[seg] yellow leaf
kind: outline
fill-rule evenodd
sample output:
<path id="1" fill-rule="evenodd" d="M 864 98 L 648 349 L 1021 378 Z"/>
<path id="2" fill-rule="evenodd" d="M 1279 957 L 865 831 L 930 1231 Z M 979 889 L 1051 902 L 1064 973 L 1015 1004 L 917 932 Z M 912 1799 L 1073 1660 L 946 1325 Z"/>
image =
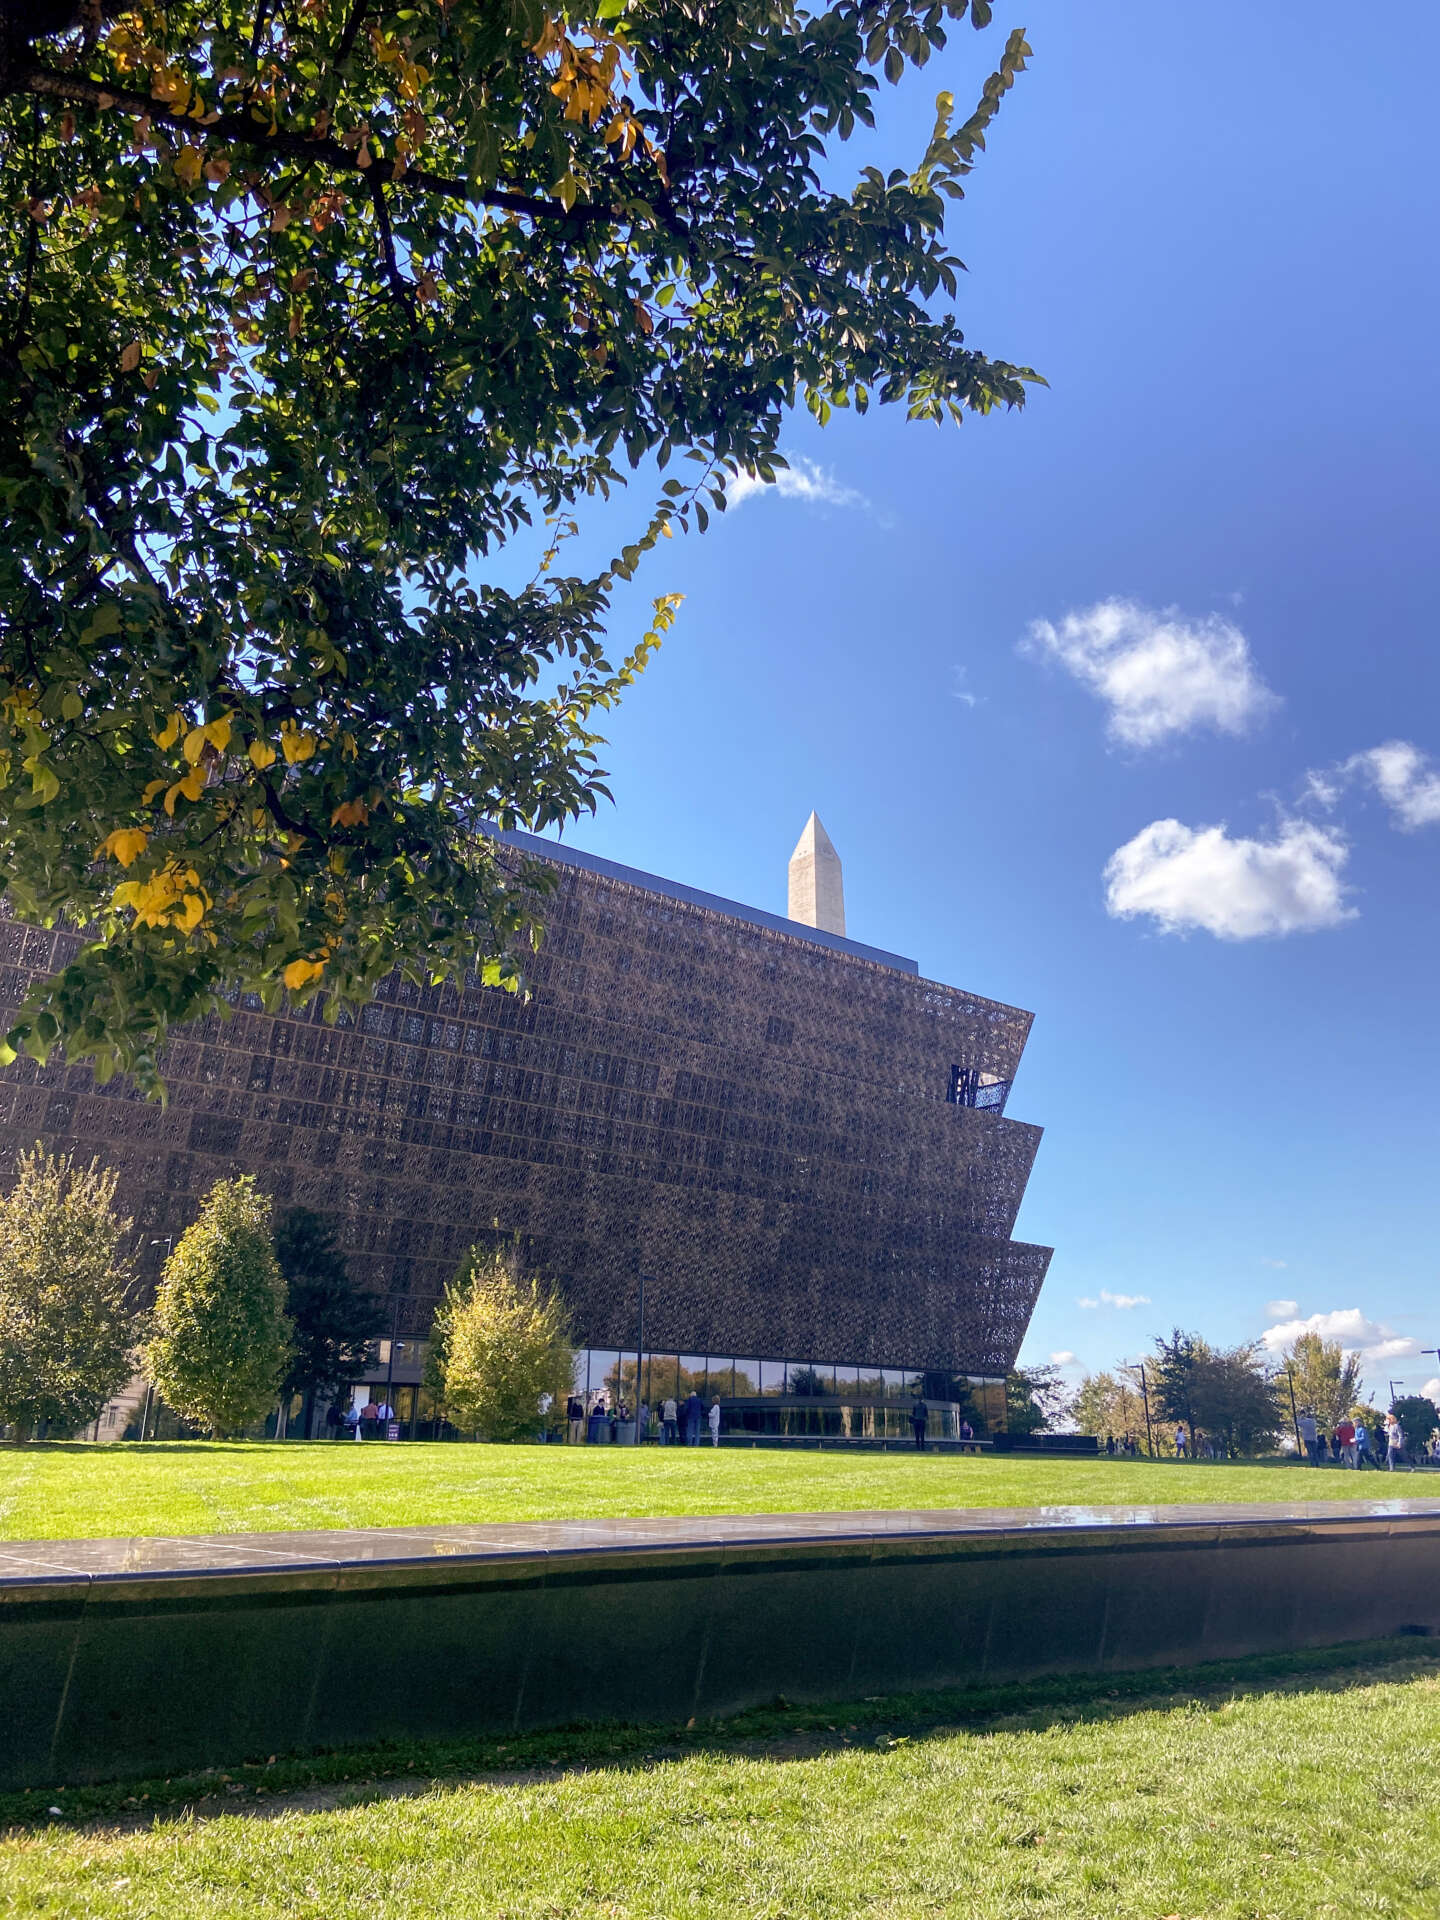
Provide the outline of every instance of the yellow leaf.
<path id="1" fill-rule="evenodd" d="M 128 868 L 147 846 L 149 836 L 146 830 L 138 828 L 120 828 L 111 832 L 96 851 L 114 857 L 123 867 Z"/>
<path id="2" fill-rule="evenodd" d="M 331 825 L 352 826 L 365 824 L 369 817 L 369 809 L 364 799 L 354 799 L 339 804 L 331 814 Z"/>
<path id="3" fill-rule="evenodd" d="M 192 729 L 186 734 L 182 750 L 185 758 L 192 767 L 198 763 L 206 745 L 206 729 L 201 726 Z"/>
<path id="4" fill-rule="evenodd" d="M 141 354 L 141 347 L 139 341 L 131 341 L 123 350 L 120 360 L 120 367 L 123 372 L 132 372 L 138 367 Z"/>
<path id="5" fill-rule="evenodd" d="M 262 771 L 272 765 L 277 757 L 276 750 L 266 742 L 258 739 L 250 742 L 248 749 L 248 757 L 255 768 Z"/>
<path id="6" fill-rule="evenodd" d="M 176 179 L 186 188 L 194 188 L 201 178 L 203 162 L 200 149 L 187 143 L 182 146 L 174 161 L 174 171 Z"/>
<path id="7" fill-rule="evenodd" d="M 173 817 L 177 796 L 182 796 L 194 803 L 200 799 L 205 789 L 206 777 L 203 769 L 197 766 L 182 780 L 171 786 L 165 796 L 164 806 L 166 813 Z"/>
<path id="8" fill-rule="evenodd" d="M 142 795 L 142 805 L 151 805 L 157 795 L 169 785 L 168 776 L 151 781 L 145 788 Z"/>
<path id="9" fill-rule="evenodd" d="M 304 986 L 309 982 L 320 977 L 326 964 L 325 960 L 306 960 L 302 959 L 290 962 L 283 971 L 283 980 L 286 987 L 291 990 L 296 990 Z"/>
<path id="10" fill-rule="evenodd" d="M 203 919 L 207 903 L 206 896 L 188 891 L 183 897 L 180 913 L 174 923 L 183 931 L 189 932 Z"/>
<path id="11" fill-rule="evenodd" d="M 287 721 L 281 727 L 281 749 L 288 766 L 310 759 L 315 752 L 317 743 L 316 736 L 301 730 L 292 721 Z"/>
<path id="12" fill-rule="evenodd" d="M 178 713 L 173 713 L 163 729 L 152 736 L 156 744 L 163 752 L 173 746 L 180 733 L 183 723 L 183 716 Z"/>
<path id="13" fill-rule="evenodd" d="M 230 717 L 227 713 L 205 725 L 204 732 L 206 737 L 219 754 L 225 752 L 229 744 L 232 730 Z"/>

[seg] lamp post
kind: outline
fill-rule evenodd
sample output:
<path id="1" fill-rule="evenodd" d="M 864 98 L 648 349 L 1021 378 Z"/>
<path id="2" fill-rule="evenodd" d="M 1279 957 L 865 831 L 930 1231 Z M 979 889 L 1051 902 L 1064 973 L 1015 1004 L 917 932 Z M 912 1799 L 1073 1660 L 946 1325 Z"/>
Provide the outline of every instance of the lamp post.
<path id="1" fill-rule="evenodd" d="M 1151 1458 L 1155 1457 L 1147 1383 L 1144 1362 L 1128 1363 L 1121 1369 L 1138 1375 L 1144 1411 L 1147 1440 L 1147 1451 Z"/>
<path id="2" fill-rule="evenodd" d="M 142 1444 L 147 1439 L 147 1431 L 153 1407 L 154 1389 L 153 1382 L 147 1382 L 139 1439 Z M 162 1237 L 152 1238 L 149 1243 L 152 1246 L 163 1246 L 165 1250 L 165 1262 L 167 1263 L 173 1249 L 174 1235 L 169 1235 Z"/>
<path id="3" fill-rule="evenodd" d="M 1298 1424 L 1298 1413 L 1294 1390 L 1292 1365 L 1287 1361 L 1285 1368 L 1292 1414 L 1292 1420 L 1296 1442 L 1297 1458 L 1304 1454 Z"/>
<path id="4" fill-rule="evenodd" d="M 639 1407 L 646 1398 L 643 1383 L 645 1296 L 646 1275 L 640 1271 L 638 1279 L 637 1344 L 637 1365 L 635 1413 L 637 1445 L 643 1438 L 639 1430 Z"/>
<path id="5" fill-rule="evenodd" d="M 392 1323 L 392 1335 L 388 1345 L 388 1358 L 385 1403 L 390 1412 L 390 1419 L 394 1420 L 393 1391 L 393 1380 L 396 1352 L 403 1349 L 404 1343 L 398 1340 L 398 1329 L 400 1314 L 400 1301 L 398 1296 L 395 1301 Z"/>

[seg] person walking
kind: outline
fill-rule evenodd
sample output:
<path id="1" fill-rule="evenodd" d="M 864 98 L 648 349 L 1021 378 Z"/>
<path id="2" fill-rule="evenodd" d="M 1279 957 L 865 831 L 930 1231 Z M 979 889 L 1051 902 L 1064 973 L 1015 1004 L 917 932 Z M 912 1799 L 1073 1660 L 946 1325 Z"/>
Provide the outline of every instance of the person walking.
<path id="1" fill-rule="evenodd" d="M 1386 1455 L 1387 1470 L 1394 1471 L 1397 1465 L 1403 1463 L 1405 1451 L 1404 1433 L 1393 1410 L 1386 1414 L 1385 1423 Z"/>
<path id="2" fill-rule="evenodd" d="M 661 1406 L 661 1445 L 675 1444 L 678 1437 L 678 1415 L 677 1404 L 673 1396 L 667 1396 Z"/>
<path id="3" fill-rule="evenodd" d="M 1184 1424 L 1180 1423 L 1176 1428 L 1175 1435 L 1175 1451 L 1177 1459 L 1183 1459 L 1187 1458 L 1188 1439 L 1187 1430 Z"/>
<path id="4" fill-rule="evenodd" d="M 1335 1429 L 1335 1438 L 1339 1446 L 1342 1466 L 1353 1469 L 1358 1468 L 1358 1460 L 1355 1423 L 1348 1415 L 1343 1415 Z"/>
<path id="5" fill-rule="evenodd" d="M 1374 1455 L 1370 1430 L 1362 1419 L 1355 1422 L 1357 1469 L 1377 1465 Z"/>
<path id="6" fill-rule="evenodd" d="M 721 1406 L 718 1398 L 713 1398 L 708 1413 L 708 1423 L 712 1446 L 718 1448 L 721 1423 Z"/>
<path id="7" fill-rule="evenodd" d="M 924 1450 L 928 1423 L 929 1409 L 923 1397 L 917 1395 L 912 1407 L 910 1416 L 915 1447 L 919 1450 Z"/>
<path id="8" fill-rule="evenodd" d="M 1299 1417 L 1297 1424 L 1301 1446 L 1312 1465 L 1318 1465 L 1318 1429 L 1314 1414 L 1307 1408 Z"/>

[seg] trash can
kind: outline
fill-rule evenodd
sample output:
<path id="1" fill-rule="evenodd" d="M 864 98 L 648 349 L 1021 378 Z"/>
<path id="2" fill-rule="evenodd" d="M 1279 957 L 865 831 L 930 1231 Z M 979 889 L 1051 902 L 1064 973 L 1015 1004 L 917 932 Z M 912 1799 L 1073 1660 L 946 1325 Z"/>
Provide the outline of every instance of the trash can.
<path id="1" fill-rule="evenodd" d="M 636 1444 L 637 1436 L 637 1426 L 634 1421 L 618 1423 L 615 1436 L 616 1444 L 632 1446 Z"/>

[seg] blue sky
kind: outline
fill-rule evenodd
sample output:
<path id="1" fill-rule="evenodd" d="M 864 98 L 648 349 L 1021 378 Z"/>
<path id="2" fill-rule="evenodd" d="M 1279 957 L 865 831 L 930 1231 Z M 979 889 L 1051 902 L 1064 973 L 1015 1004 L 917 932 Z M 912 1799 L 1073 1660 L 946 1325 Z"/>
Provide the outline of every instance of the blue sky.
<path id="1" fill-rule="evenodd" d="M 1434 331 L 1440 210 L 1430 139 L 1440 8 L 1403 1 L 1375 20 L 1336 0 L 1276 0 L 1245 10 L 1037 0 L 954 46 L 888 104 L 871 157 L 892 166 L 918 155 L 939 85 L 973 96 L 1009 25 L 1026 24 L 1036 58 L 1009 98 L 950 232 L 970 270 L 957 306 L 971 342 L 1047 375 L 1027 411 L 939 432 L 886 411 L 787 434 L 800 483 L 747 497 L 703 538 L 666 543 L 642 573 L 643 592 L 687 595 L 676 630 L 609 728 L 615 806 L 573 832 L 579 846 L 783 912 L 786 858 L 812 805 L 843 856 L 851 934 L 916 957 L 926 975 L 1036 1010 L 1036 1025 L 1009 1111 L 1047 1128 L 1018 1231 L 1057 1248 L 1024 1357 L 1074 1356 L 1071 1375 L 1131 1356 L 1176 1322 L 1228 1343 L 1315 1315 L 1364 1352 L 1371 1389 L 1436 1377 L 1439 1193 L 1440 679 Z M 628 641 L 638 599 L 617 607 L 615 641 Z"/>

